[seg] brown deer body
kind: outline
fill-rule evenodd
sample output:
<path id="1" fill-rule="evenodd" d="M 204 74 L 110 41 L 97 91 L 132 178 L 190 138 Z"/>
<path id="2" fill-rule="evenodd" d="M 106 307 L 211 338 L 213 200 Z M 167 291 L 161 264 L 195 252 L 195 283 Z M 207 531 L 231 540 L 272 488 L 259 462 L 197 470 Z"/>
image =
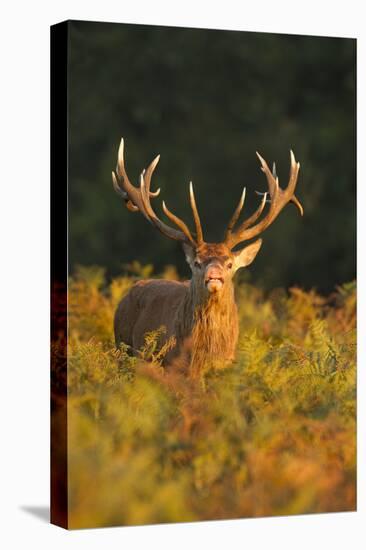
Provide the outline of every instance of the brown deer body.
<path id="1" fill-rule="evenodd" d="M 150 199 L 157 196 L 160 191 L 150 192 L 151 176 L 159 160 L 158 156 L 141 175 L 139 189 L 131 184 L 125 170 L 123 154 L 124 144 L 121 139 L 116 173 L 112 173 L 114 188 L 125 199 L 127 208 L 132 211 L 140 211 L 151 224 L 168 237 L 181 242 L 189 265 L 192 271 L 191 281 L 183 282 L 163 280 L 145 280 L 137 282 L 119 304 L 115 315 L 114 326 L 116 347 L 125 342 L 136 355 L 143 345 L 147 333 L 164 327 L 165 331 L 160 337 L 160 347 L 169 341 L 173 343 L 164 360 L 167 365 L 177 356 L 184 357 L 191 374 L 198 375 L 206 365 L 213 364 L 221 366 L 234 359 L 238 336 L 238 317 L 232 280 L 236 270 L 251 264 L 263 243 L 260 238 L 238 251 L 232 250 L 240 242 L 253 238 L 266 229 L 288 202 L 293 202 L 303 214 L 302 206 L 294 194 L 300 164 L 296 162 L 292 152 L 289 184 L 285 190 L 281 189 L 274 168 L 272 173 L 264 160 L 257 154 L 267 178 L 269 201 L 265 192 L 259 208 L 234 231 L 244 203 L 245 189 L 229 223 L 222 243 L 213 244 L 205 243 L 192 185 L 190 183 L 190 200 L 196 227 L 196 236 L 192 234 L 184 222 L 170 211 L 163 202 L 163 211 L 179 229 L 172 228 L 159 219 L 152 208 Z M 264 209 L 266 202 L 270 202 L 270 207 L 266 217 L 256 223 Z"/>
<path id="2" fill-rule="evenodd" d="M 215 361 L 229 361 L 234 359 L 238 335 L 238 317 L 233 286 L 230 280 L 225 281 L 221 292 L 209 292 L 202 282 L 202 276 L 193 276 L 191 281 L 182 282 L 163 280 L 143 280 L 136 283 L 118 306 L 115 317 L 115 335 L 117 347 L 121 342 L 127 343 L 134 350 L 139 350 L 143 346 L 145 333 L 157 330 L 163 325 L 166 329 L 161 344 L 172 338 L 176 339 L 176 345 L 167 354 L 164 361 L 168 363 L 181 352 L 182 348 L 191 355 L 189 362 L 196 366 Z M 206 270 L 207 276 L 214 275 L 213 269 L 218 269 L 211 266 Z M 208 251 L 204 257 L 201 251 L 202 257 L 211 258 Z"/>

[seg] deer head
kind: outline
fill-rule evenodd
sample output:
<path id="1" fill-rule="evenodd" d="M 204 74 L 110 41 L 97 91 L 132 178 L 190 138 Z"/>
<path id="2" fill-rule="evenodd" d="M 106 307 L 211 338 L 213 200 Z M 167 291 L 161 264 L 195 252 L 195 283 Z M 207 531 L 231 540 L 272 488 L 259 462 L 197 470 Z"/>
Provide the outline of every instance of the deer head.
<path id="1" fill-rule="evenodd" d="M 232 250 L 239 244 L 257 237 L 273 222 L 287 203 L 291 202 L 296 205 L 301 215 L 303 215 L 303 208 L 294 194 L 300 166 L 291 150 L 290 155 L 291 160 L 289 182 L 285 189 L 280 188 L 275 166 L 271 172 L 265 160 L 257 153 L 262 169 L 267 179 L 268 189 L 267 193 L 259 193 L 262 197 L 261 203 L 255 212 L 237 226 L 238 221 L 245 201 L 245 187 L 238 204 L 229 222 L 222 243 L 208 243 L 204 241 L 202 227 L 196 203 L 192 182 L 189 187 L 189 195 L 196 231 L 192 234 L 185 222 L 169 210 L 164 201 L 162 203 L 163 211 L 176 228 L 168 225 L 157 216 L 151 204 L 151 199 L 159 195 L 160 189 L 154 192 L 150 189 L 152 175 L 158 163 L 160 156 L 158 155 L 140 175 L 139 188 L 132 185 L 127 175 L 124 160 L 124 140 L 122 139 L 119 147 L 116 171 L 112 173 L 112 180 L 115 191 L 125 200 L 126 206 L 132 212 L 138 211 L 165 236 L 182 243 L 187 261 L 192 271 L 192 280 L 195 287 L 208 295 L 218 295 L 230 286 L 231 281 L 236 271 L 251 264 L 261 247 L 262 240 L 258 239 L 239 250 Z M 267 213 L 261 220 L 260 218 L 267 203 L 270 205 Z"/>

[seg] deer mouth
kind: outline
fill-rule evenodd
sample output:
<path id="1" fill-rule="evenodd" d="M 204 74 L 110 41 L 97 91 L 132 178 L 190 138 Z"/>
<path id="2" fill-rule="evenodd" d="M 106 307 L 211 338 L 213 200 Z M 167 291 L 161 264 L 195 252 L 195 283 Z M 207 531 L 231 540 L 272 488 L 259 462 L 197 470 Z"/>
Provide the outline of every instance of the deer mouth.
<path id="1" fill-rule="evenodd" d="M 222 289 L 224 282 L 223 278 L 217 278 L 211 277 L 207 279 L 206 278 L 205 283 L 207 290 L 211 293 L 220 291 Z"/>

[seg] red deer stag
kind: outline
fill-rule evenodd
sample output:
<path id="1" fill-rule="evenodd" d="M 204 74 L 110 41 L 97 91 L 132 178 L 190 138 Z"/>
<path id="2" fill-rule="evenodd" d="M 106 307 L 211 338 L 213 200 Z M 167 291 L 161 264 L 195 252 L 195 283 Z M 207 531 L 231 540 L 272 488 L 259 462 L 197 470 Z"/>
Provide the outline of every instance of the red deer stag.
<path id="1" fill-rule="evenodd" d="M 198 375 L 204 365 L 220 362 L 226 364 L 234 359 L 238 336 L 238 317 L 232 279 L 237 270 L 252 263 L 262 244 L 262 240 L 258 239 L 240 250 L 232 251 L 238 244 L 258 236 L 272 223 L 288 202 L 294 203 L 302 216 L 303 208 L 294 194 L 300 166 L 291 150 L 291 166 L 288 186 L 284 189 L 280 188 L 274 165 L 273 174 L 264 159 L 257 153 L 268 184 L 268 192 L 264 193 L 260 204 L 256 211 L 235 229 L 245 200 L 245 188 L 227 227 L 223 242 L 215 244 L 205 242 L 192 184 L 189 189 L 190 203 L 197 233 L 192 233 L 184 222 L 170 211 L 163 201 L 162 206 L 165 214 L 177 228 L 171 227 L 158 218 L 151 204 L 151 199 L 159 195 L 160 189 L 154 192 L 150 190 L 151 178 L 159 160 L 158 155 L 140 176 L 139 187 L 132 185 L 127 175 L 124 160 L 124 142 L 122 138 L 119 149 L 116 172 L 112 172 L 113 185 L 116 192 L 123 197 L 128 209 L 133 212 L 138 211 L 165 236 L 182 243 L 186 258 L 192 272 L 192 280 L 185 282 L 162 280 L 142 280 L 136 283 L 119 304 L 115 313 L 114 326 L 116 347 L 122 342 L 128 345 L 136 355 L 143 345 L 146 333 L 165 327 L 165 332 L 160 341 L 161 346 L 170 340 L 175 343 L 165 358 L 165 365 L 182 352 L 188 359 L 189 369 L 192 375 Z M 267 201 L 270 205 L 266 216 L 259 220 Z"/>

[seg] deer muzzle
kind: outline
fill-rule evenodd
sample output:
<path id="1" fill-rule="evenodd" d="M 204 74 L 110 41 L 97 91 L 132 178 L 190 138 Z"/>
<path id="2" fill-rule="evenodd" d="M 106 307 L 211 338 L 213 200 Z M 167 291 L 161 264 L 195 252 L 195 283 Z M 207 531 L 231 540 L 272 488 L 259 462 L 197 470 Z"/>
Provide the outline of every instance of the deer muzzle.
<path id="1" fill-rule="evenodd" d="M 207 289 L 210 293 L 214 293 L 220 291 L 224 285 L 224 281 L 222 267 L 216 264 L 211 264 L 206 268 L 205 281 L 205 285 Z"/>

